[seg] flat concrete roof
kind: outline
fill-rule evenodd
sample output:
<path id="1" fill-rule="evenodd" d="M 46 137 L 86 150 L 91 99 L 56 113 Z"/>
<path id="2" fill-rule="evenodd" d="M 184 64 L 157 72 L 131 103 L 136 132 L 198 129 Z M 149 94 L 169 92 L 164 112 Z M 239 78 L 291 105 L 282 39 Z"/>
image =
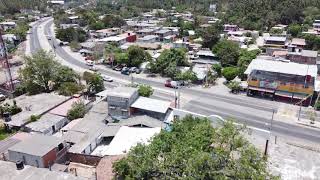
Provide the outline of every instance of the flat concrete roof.
<path id="1" fill-rule="evenodd" d="M 161 113 L 166 113 L 168 109 L 170 106 L 171 102 L 167 101 L 160 100 L 144 97 L 139 97 L 131 106 L 131 107 L 139 109 L 141 109 L 154 112 Z"/>
<path id="2" fill-rule="evenodd" d="M 7 150 L 11 151 L 23 153 L 37 156 L 41 157 L 45 155 L 54 148 L 58 146 L 59 144 L 63 142 L 61 139 L 53 136 L 48 136 L 37 134 L 33 134 L 31 137 L 25 140 L 18 143 L 12 147 L 11 147 Z"/>
<path id="3" fill-rule="evenodd" d="M 6 124 L 13 126 L 19 127 L 24 125 L 28 122 L 31 115 L 41 115 L 46 112 L 64 102 L 68 100 L 71 97 L 62 96 L 51 93 L 43 93 L 41 94 L 36 95 L 32 96 L 29 96 L 23 95 L 16 98 L 15 99 L 17 103 L 18 106 L 22 108 L 22 112 L 21 112 L 11 117 L 12 121 L 6 122 Z M 12 100 L 7 101 L 11 104 L 12 104 Z"/>
<path id="4" fill-rule="evenodd" d="M 107 95 L 113 97 L 118 97 L 129 98 L 137 92 L 137 89 L 136 88 L 128 87 L 118 87 L 114 89 L 112 90 L 114 91 L 112 91 Z"/>
<path id="5" fill-rule="evenodd" d="M 55 125 L 64 119 L 65 119 L 65 117 L 57 115 L 56 115 L 49 113 L 44 114 L 46 115 L 40 116 L 42 117 L 38 120 L 34 122 L 27 124 L 26 127 L 31 129 L 33 131 L 39 132 L 43 132 L 48 129 Z"/>
<path id="6" fill-rule="evenodd" d="M 43 168 L 37 168 L 32 166 L 26 165 L 25 164 L 24 169 L 20 170 L 17 170 L 16 165 L 15 163 L 6 161 L 0 161 L 0 169 L 1 179 L 6 180 L 86 180 L 88 179 L 84 178 L 67 173 L 63 172 L 50 171 L 49 169 Z"/>
<path id="7" fill-rule="evenodd" d="M 128 153 L 132 147 L 136 146 L 139 143 L 148 144 L 150 139 L 155 135 L 159 133 L 160 133 L 161 129 L 160 127 L 156 128 L 136 128 L 132 127 L 122 126 L 116 135 L 113 139 L 108 148 L 104 153 L 104 155 L 119 155 Z"/>

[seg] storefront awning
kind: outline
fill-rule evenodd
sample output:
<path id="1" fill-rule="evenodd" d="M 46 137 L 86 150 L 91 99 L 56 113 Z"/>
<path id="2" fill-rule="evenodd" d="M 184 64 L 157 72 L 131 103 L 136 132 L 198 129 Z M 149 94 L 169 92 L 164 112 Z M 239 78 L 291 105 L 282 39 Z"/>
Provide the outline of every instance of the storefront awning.
<path id="1" fill-rule="evenodd" d="M 263 92 L 273 93 L 276 91 L 274 90 L 261 88 L 249 86 L 248 88 L 251 90 L 253 90 Z"/>
<path id="2" fill-rule="evenodd" d="M 293 93 L 281 91 L 276 91 L 275 94 L 276 95 L 278 96 L 292 98 L 293 97 Z"/>

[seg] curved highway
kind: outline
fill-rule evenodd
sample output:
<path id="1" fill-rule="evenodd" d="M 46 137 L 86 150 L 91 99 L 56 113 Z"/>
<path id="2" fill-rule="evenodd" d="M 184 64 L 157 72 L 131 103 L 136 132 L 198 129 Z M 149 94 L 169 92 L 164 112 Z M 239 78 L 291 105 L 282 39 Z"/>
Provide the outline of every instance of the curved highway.
<path id="1" fill-rule="evenodd" d="M 194 98 L 182 108 L 190 111 L 206 115 L 210 115 L 214 114 L 219 115 L 225 118 L 231 118 L 241 123 L 258 128 L 266 130 L 270 129 L 272 114 L 273 110 L 272 103 L 265 103 L 261 100 L 252 98 L 241 98 L 219 95 L 188 88 L 181 89 L 181 94 L 191 96 Z M 292 124 L 285 123 L 278 120 L 272 122 L 272 133 L 280 136 L 291 137 L 307 140 L 319 143 L 320 141 L 320 131 L 313 129 Z M 49 21 L 37 22 L 32 29 L 32 33 L 30 43 L 31 52 L 36 52 L 36 50 L 41 48 L 40 46 L 38 34 L 37 30 L 40 24 L 45 24 L 44 29 L 45 35 L 52 37 L 53 34 L 51 28 L 53 21 L 51 18 Z M 64 49 L 57 45 L 58 43 L 56 39 L 52 38 L 53 44 L 55 44 L 55 52 L 66 61 L 76 67 L 79 67 L 84 69 L 88 69 L 88 66 L 70 55 Z M 110 70 L 99 69 L 99 73 L 105 74 L 111 77 L 120 78 L 129 81 L 131 80 L 129 76 L 123 75 L 118 72 Z M 148 84 L 154 87 L 163 88 L 163 83 L 141 78 L 133 78 L 136 83 Z M 52 43 L 48 43 L 52 46 Z M 277 107 L 273 109 L 277 110 Z"/>

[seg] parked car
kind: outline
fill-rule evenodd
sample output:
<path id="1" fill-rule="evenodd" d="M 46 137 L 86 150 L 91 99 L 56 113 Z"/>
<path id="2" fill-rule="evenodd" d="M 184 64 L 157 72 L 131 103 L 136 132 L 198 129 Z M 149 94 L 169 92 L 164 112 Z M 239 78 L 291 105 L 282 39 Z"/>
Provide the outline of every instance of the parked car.
<path id="1" fill-rule="evenodd" d="M 95 65 L 94 64 L 94 62 L 90 60 L 87 60 L 86 63 L 86 65 L 91 66 Z"/>
<path id="2" fill-rule="evenodd" d="M 123 67 L 121 71 L 121 74 L 129 75 L 130 73 L 130 69 L 127 67 Z"/>
<path id="3" fill-rule="evenodd" d="M 109 82 L 113 82 L 113 79 L 111 77 L 104 75 L 102 75 L 103 80 Z"/>
<path id="4" fill-rule="evenodd" d="M 138 68 L 136 67 L 131 67 L 129 70 L 130 73 L 135 73 Z"/>
<path id="5" fill-rule="evenodd" d="M 6 96 L 0 93 L 0 101 L 4 101 L 6 98 Z"/>
<path id="6" fill-rule="evenodd" d="M 136 70 L 136 74 L 139 74 L 143 71 L 141 69 L 137 68 Z"/>

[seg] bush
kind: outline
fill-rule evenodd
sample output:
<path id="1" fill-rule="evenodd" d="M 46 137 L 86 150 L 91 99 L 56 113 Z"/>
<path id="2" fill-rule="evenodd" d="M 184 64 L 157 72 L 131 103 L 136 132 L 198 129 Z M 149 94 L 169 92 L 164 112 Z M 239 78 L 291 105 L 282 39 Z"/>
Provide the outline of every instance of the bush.
<path id="1" fill-rule="evenodd" d="M 320 101 L 317 101 L 315 104 L 315 108 L 317 111 L 320 110 Z"/>
<path id="2" fill-rule="evenodd" d="M 232 81 L 230 82 L 229 82 L 227 86 L 231 91 L 233 93 L 238 93 L 241 89 L 240 83 L 241 85 L 241 83 L 237 81 Z"/>
<path id="3" fill-rule="evenodd" d="M 83 118 L 86 112 L 86 108 L 85 104 L 81 101 L 77 102 L 76 102 L 72 104 L 72 108 L 68 111 L 67 116 L 68 119 L 71 120 L 77 119 L 79 118 Z"/>
<path id="4" fill-rule="evenodd" d="M 59 94 L 62 95 L 67 96 L 71 96 L 81 91 L 82 89 L 83 91 L 83 86 L 80 85 L 74 82 L 64 82 L 66 83 L 62 83 L 58 90 Z"/>
<path id="5" fill-rule="evenodd" d="M 212 71 L 213 69 L 216 73 L 218 77 L 221 77 L 222 73 L 222 66 L 219 64 L 216 64 L 212 65 Z"/>
<path id="6" fill-rule="evenodd" d="M 153 90 L 154 91 L 150 85 L 140 85 L 138 91 L 139 95 L 145 97 L 149 97 L 153 94 Z"/>
<path id="7" fill-rule="evenodd" d="M 29 119 L 29 122 L 35 122 L 40 119 L 41 116 L 37 115 L 31 115 Z"/>
<path id="8" fill-rule="evenodd" d="M 0 106 L 0 113 L 2 117 L 3 115 L 3 113 L 7 112 L 11 115 L 14 115 L 20 113 L 22 111 L 22 107 L 21 109 L 20 107 L 16 105 L 16 101 L 13 101 L 13 105 L 11 105 L 7 103 L 4 103 L 6 104 Z"/>
<path id="9" fill-rule="evenodd" d="M 234 79 L 238 74 L 238 68 L 234 67 L 227 67 L 223 69 L 222 74 L 226 79 L 228 81 L 230 81 Z"/>

